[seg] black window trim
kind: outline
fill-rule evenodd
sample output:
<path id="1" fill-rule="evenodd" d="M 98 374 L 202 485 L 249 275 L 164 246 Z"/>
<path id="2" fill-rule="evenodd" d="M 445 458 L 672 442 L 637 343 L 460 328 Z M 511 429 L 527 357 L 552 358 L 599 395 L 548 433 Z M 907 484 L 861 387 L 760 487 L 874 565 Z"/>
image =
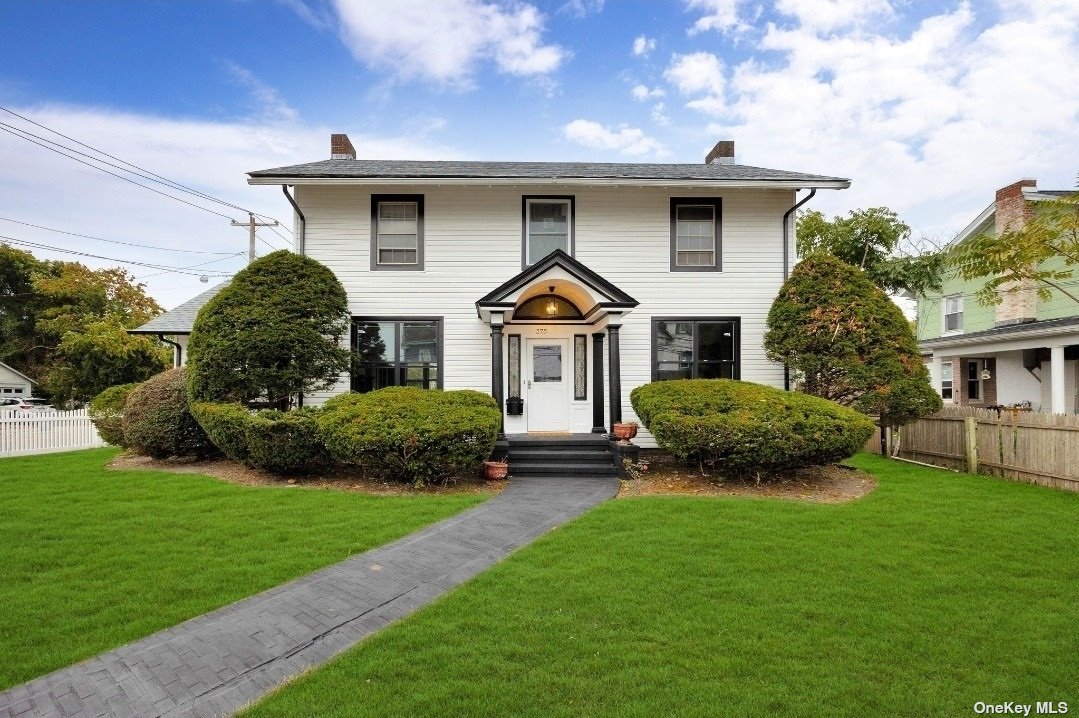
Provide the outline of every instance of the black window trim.
<path id="1" fill-rule="evenodd" d="M 425 255 L 424 249 L 425 241 L 424 194 L 372 194 L 370 205 L 371 219 L 370 242 L 370 261 L 371 271 L 424 271 Z M 381 202 L 417 202 L 417 262 L 413 264 L 379 264 L 378 259 L 378 207 Z"/>
<path id="2" fill-rule="evenodd" d="M 522 195 L 521 257 L 522 265 L 522 270 L 532 266 L 528 262 L 528 208 L 530 200 L 557 200 L 569 202 L 569 234 L 568 241 L 569 245 L 567 253 L 571 258 L 575 256 L 576 237 L 575 222 L 576 216 L 575 195 Z M 542 262 L 545 257 L 539 259 L 536 263 Z"/>
<path id="3" fill-rule="evenodd" d="M 445 369 L 444 320 L 444 316 L 412 316 L 390 315 L 358 315 L 350 317 L 350 349 L 355 353 L 356 328 L 358 324 L 381 322 L 396 322 L 400 323 L 415 322 L 434 322 L 436 326 L 436 334 L 438 345 L 437 363 L 438 367 L 436 382 L 436 388 L 443 389 Z M 400 355 L 400 344 L 402 331 L 395 331 L 395 357 Z M 354 378 L 353 374 L 350 370 L 349 383 L 349 392 L 356 393 L 353 387 Z M 354 355 L 354 360 L 358 365 L 359 361 Z M 395 360 L 394 364 L 402 363 Z"/>
<path id="4" fill-rule="evenodd" d="M 670 225 L 669 229 L 670 267 L 670 272 L 722 272 L 722 197 L 675 197 L 671 196 L 670 201 Z M 710 266 L 683 266 L 677 264 L 676 212 L 678 207 L 684 205 L 710 205 L 714 207 L 714 263 Z"/>
<path id="5" fill-rule="evenodd" d="M 705 322 L 731 322 L 734 328 L 733 345 L 733 379 L 741 379 L 741 316 L 703 316 L 695 315 L 693 316 L 655 316 L 651 318 L 650 336 L 651 340 L 650 358 L 651 372 L 651 381 L 659 381 L 659 376 L 657 356 L 658 340 L 658 322 L 690 322 L 694 323 Z M 694 335 L 694 349 L 695 357 L 698 349 L 699 335 L 695 330 Z M 693 364 L 695 368 L 699 360 L 694 359 Z"/>

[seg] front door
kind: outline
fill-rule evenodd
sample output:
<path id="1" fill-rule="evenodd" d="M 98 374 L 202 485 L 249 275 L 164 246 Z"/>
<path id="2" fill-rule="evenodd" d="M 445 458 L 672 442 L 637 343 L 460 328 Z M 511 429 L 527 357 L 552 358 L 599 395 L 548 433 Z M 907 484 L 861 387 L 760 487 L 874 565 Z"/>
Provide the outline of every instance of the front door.
<path id="1" fill-rule="evenodd" d="M 527 339 L 526 343 L 524 380 L 526 385 L 525 408 L 527 419 L 527 430 L 537 432 L 569 432 L 569 378 L 566 372 L 569 343 L 568 339 Z"/>

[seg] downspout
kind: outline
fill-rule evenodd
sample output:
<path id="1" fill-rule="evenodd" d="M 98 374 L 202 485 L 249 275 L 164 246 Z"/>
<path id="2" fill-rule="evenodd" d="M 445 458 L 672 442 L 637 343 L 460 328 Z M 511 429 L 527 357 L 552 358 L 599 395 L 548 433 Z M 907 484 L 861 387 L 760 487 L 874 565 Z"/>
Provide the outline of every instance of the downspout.
<path id="1" fill-rule="evenodd" d="M 305 216 L 292 196 L 288 191 L 288 185 L 282 184 L 281 187 L 284 194 L 293 208 L 300 220 L 299 235 L 296 241 L 296 250 L 299 255 L 303 256 L 305 253 L 305 239 L 306 221 Z"/>
<path id="2" fill-rule="evenodd" d="M 790 234 L 789 227 L 789 220 L 791 215 L 816 195 L 816 188 L 811 188 L 809 194 L 804 198 L 796 203 L 784 213 L 782 221 L 783 245 L 783 278 L 784 282 L 788 279 L 790 270 L 789 263 Z M 790 391 L 790 368 L 785 363 L 784 368 L 784 389 Z"/>
<path id="3" fill-rule="evenodd" d="M 176 342 L 165 338 L 164 334 L 159 333 L 157 336 L 161 342 L 171 345 L 174 349 L 174 366 L 178 367 L 182 365 L 183 358 L 182 353 L 182 346 Z"/>

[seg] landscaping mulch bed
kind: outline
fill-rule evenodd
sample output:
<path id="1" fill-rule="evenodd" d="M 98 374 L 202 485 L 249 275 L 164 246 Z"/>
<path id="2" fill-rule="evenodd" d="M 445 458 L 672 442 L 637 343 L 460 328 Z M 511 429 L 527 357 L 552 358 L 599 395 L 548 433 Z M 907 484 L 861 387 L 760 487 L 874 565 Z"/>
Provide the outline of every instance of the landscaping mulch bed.
<path id="1" fill-rule="evenodd" d="M 703 475 L 697 467 L 688 467 L 664 452 L 644 451 L 640 459 L 649 465 L 649 470 L 636 480 L 622 480 L 618 497 L 674 495 L 681 496 L 735 496 L 780 499 L 835 504 L 856 500 L 872 492 L 877 486 L 876 478 L 853 467 L 838 465 L 811 468 L 779 476 L 763 477 L 759 483 L 752 479 L 735 479 L 712 475 Z"/>
<path id="2" fill-rule="evenodd" d="M 463 477 L 443 485 L 418 488 L 406 484 L 367 477 L 354 468 L 344 467 L 332 468 L 315 475 L 300 477 L 282 477 L 225 459 L 155 459 L 144 456 L 121 454 L 106 466 L 111 469 L 141 469 L 207 475 L 234 484 L 249 486 L 291 487 L 334 490 L 386 496 L 419 495 L 488 494 L 498 493 L 507 485 L 507 481 L 486 482 L 480 477 Z"/>

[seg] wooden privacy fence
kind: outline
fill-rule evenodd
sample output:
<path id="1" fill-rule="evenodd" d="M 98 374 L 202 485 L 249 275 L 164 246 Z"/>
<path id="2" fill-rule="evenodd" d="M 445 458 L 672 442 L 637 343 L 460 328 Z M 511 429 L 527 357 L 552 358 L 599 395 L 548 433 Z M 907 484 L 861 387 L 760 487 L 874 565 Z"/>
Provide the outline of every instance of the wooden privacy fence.
<path id="1" fill-rule="evenodd" d="M 1079 416 L 1045 414 L 979 409 L 968 407 L 947 407 L 939 413 L 916 421 L 902 428 L 898 433 L 898 457 L 972 473 L 979 472 L 1079 492 Z"/>
<path id="2" fill-rule="evenodd" d="M 100 437 L 87 413 L 84 409 L 74 411 L 17 412 L 0 414 L 0 457 L 30 455 L 105 446 L 105 442 Z"/>

